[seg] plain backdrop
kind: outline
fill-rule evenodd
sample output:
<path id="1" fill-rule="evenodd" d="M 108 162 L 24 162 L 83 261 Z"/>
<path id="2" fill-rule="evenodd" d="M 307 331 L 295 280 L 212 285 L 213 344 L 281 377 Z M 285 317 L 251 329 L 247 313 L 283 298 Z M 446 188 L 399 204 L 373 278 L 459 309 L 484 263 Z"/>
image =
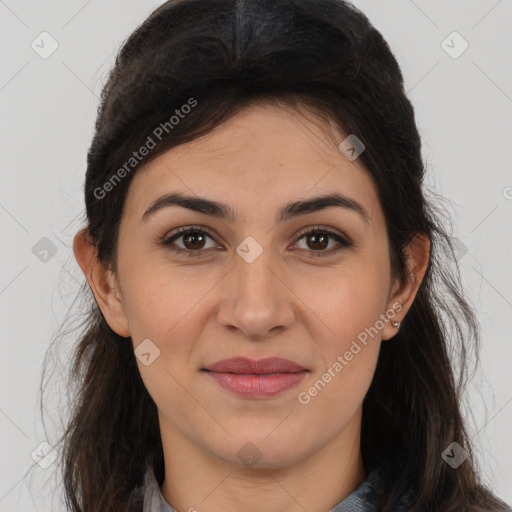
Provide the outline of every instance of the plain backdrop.
<path id="1" fill-rule="evenodd" d="M 1 313 L 0 392 L 0 512 L 64 510 L 57 497 L 59 490 L 49 476 L 55 468 L 50 447 L 57 431 L 43 429 L 38 404 L 43 357 L 83 278 L 71 252 L 72 237 L 81 224 L 86 153 L 91 140 L 100 91 L 120 44 L 161 1 L 124 0 L 0 0 L 0 106 L 1 110 L 0 193 L 0 309 Z M 506 501 L 512 504 L 512 444 L 510 440 L 512 421 L 512 228 L 512 180 L 511 163 L 512 73 L 510 63 L 512 44 L 512 0 L 430 0 L 368 0 L 355 2 L 387 40 L 402 69 L 408 94 L 415 108 L 428 170 L 428 185 L 450 201 L 459 262 L 467 294 L 476 309 L 482 330 L 481 370 L 469 388 L 468 425 L 476 446 L 485 481 Z M 50 401 L 58 401 L 57 387 Z M 30 468 L 32 478 L 24 477 Z"/>

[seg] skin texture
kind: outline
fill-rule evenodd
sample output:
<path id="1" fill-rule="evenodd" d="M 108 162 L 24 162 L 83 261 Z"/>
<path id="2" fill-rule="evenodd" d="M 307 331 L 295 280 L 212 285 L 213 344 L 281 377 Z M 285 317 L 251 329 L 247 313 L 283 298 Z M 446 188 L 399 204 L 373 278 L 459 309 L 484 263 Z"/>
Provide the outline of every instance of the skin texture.
<path id="1" fill-rule="evenodd" d="M 361 162 L 348 160 L 337 146 L 346 136 L 338 132 L 336 144 L 322 125 L 290 108 L 257 105 L 247 108 L 205 136 L 167 151 L 141 169 L 133 179 L 127 196 L 119 233 L 117 274 L 97 263 L 95 252 L 81 230 L 75 237 L 74 253 L 111 328 L 135 347 L 148 338 L 160 349 L 160 355 L 147 367 L 137 360 L 141 376 L 158 409 L 164 452 L 166 477 L 161 490 L 166 500 L 178 511 L 294 511 L 326 512 L 353 491 L 366 476 L 359 449 L 362 403 L 373 376 L 382 339 L 389 344 L 398 330 L 388 321 L 335 376 L 305 405 L 298 400 L 298 394 L 309 389 L 351 346 L 361 332 L 370 327 L 395 304 L 394 320 L 402 321 L 411 305 L 428 264 L 428 239 L 419 237 L 408 247 L 409 278 L 402 284 L 391 280 L 386 224 L 374 185 Z M 298 385 L 271 398 L 241 398 L 220 387 L 200 368 L 233 355 L 259 359 L 274 356 L 290 359 L 310 370 Z M 156 199 L 168 191 L 195 195 L 228 204 L 236 214 L 234 222 L 178 207 L 163 208 L 143 222 L 141 216 Z M 286 203 L 338 192 L 358 201 L 370 215 L 368 224 L 354 211 L 336 206 L 275 223 L 277 213 Z M 188 242 L 184 236 L 173 241 L 180 248 L 203 253 L 200 257 L 177 254 L 160 243 L 178 227 L 209 228 L 214 236 Z M 323 247 L 303 233 L 321 224 L 354 242 L 334 253 L 340 242 L 333 238 Z M 264 250 L 251 264 L 242 259 L 235 249 L 250 235 Z M 248 467 L 239 456 L 249 452 L 248 442 L 257 447 L 257 463 Z"/>

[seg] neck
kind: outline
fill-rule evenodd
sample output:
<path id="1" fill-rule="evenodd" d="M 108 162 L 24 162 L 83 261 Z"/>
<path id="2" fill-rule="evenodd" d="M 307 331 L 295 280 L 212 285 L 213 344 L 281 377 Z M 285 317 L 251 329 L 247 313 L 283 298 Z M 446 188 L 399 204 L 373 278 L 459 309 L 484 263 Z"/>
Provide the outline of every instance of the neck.
<path id="1" fill-rule="evenodd" d="M 353 491 L 365 477 L 360 448 L 360 431 L 361 417 L 359 413 L 344 430 L 324 446 L 290 465 L 262 469 L 242 467 L 228 462 L 201 448 L 160 420 L 165 464 L 165 479 L 161 488 L 162 496 L 174 509 L 195 512 L 234 512 L 242 510 L 246 512 L 281 512 L 285 509 L 289 512 L 324 512 L 333 508 Z"/>

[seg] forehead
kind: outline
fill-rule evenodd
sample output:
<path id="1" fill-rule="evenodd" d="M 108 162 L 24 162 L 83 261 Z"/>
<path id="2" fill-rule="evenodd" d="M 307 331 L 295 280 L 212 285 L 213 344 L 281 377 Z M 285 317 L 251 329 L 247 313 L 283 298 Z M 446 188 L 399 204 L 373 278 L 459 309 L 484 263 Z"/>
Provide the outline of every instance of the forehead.
<path id="1" fill-rule="evenodd" d="M 337 192 L 353 198 L 364 205 L 374 223 L 373 217 L 381 213 L 375 188 L 367 170 L 359 159 L 351 161 L 341 152 L 338 146 L 346 137 L 338 128 L 310 115 L 306 116 L 294 109 L 265 105 L 247 107 L 207 134 L 195 140 L 175 147 L 160 155 L 138 171 L 131 183 L 126 201 L 128 214 L 141 215 L 152 201 L 164 193 L 174 191 L 200 196 L 231 203 L 235 211 L 264 213 L 270 209 L 277 210 L 283 202 L 301 199 L 311 196 Z"/>

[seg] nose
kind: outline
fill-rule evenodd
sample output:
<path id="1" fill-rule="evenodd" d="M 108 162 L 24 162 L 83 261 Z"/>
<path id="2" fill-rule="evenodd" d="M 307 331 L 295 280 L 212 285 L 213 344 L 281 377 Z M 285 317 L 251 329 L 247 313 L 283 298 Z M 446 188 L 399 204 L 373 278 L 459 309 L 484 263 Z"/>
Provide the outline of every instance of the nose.
<path id="1" fill-rule="evenodd" d="M 218 311 L 218 323 L 233 332 L 237 331 L 242 335 L 254 341 L 267 339 L 290 327 L 295 319 L 295 307 L 294 300 L 295 296 L 284 279 L 284 272 L 279 270 L 279 263 L 272 259 L 271 250 L 264 250 L 257 259 L 249 263 L 237 255 L 234 266 L 227 275 L 222 298 Z"/>

